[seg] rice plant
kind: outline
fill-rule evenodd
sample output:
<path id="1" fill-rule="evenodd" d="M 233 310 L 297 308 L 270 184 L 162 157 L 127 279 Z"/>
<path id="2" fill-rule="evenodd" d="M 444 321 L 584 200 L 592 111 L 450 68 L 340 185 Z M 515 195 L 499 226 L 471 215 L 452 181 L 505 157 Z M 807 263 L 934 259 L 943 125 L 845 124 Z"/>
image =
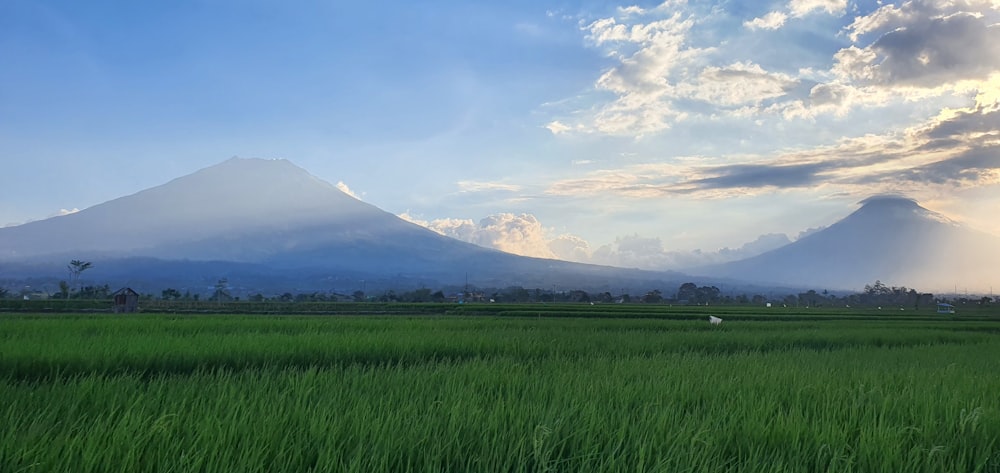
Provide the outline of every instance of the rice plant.
<path id="1" fill-rule="evenodd" d="M 702 320 L 444 317 L 236 317 L 232 316 L 54 317 L 0 317 L 0 471 L 174 471 L 464 471 L 548 472 L 553 471 L 912 472 L 997 471 L 1000 464 L 1000 378 L 996 377 L 1000 338 L 994 322 L 816 320 L 812 321 L 729 321 L 717 328 Z"/>

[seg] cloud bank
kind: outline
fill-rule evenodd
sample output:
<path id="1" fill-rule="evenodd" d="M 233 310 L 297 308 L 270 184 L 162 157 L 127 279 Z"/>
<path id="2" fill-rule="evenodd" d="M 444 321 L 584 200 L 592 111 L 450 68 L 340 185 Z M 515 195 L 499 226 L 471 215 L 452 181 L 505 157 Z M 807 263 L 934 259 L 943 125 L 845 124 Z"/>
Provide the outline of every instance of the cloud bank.
<path id="1" fill-rule="evenodd" d="M 629 235 L 619 237 L 612 243 L 593 248 L 589 242 L 578 236 L 567 234 L 558 234 L 545 226 L 532 214 L 500 213 L 483 218 L 478 223 L 471 219 L 444 218 L 429 221 L 419 219 L 405 213 L 399 217 L 446 236 L 481 246 L 524 256 L 651 270 L 676 270 L 743 259 L 777 248 L 791 242 L 788 236 L 783 234 L 766 234 L 738 248 L 724 248 L 714 251 L 673 251 L 666 249 L 660 238 Z"/>
<path id="2" fill-rule="evenodd" d="M 741 58 L 732 60 L 737 44 L 729 39 L 713 42 L 710 32 L 726 14 L 722 6 L 708 10 L 701 4 L 669 0 L 655 9 L 621 7 L 614 16 L 595 19 L 581 26 L 587 43 L 607 53 L 613 64 L 594 83 L 595 92 L 610 93 L 610 100 L 594 94 L 594 105 L 557 118 L 548 128 L 561 136 L 602 135 L 643 139 L 660 134 L 668 137 L 670 128 L 686 122 L 714 123 L 721 135 L 753 119 L 762 138 L 781 141 L 791 129 L 816 132 L 833 125 L 844 127 L 855 115 L 873 123 L 869 131 L 856 124 L 860 134 L 835 136 L 822 145 L 779 148 L 763 153 L 736 153 L 652 156 L 643 163 L 627 163 L 552 182 L 545 191 L 548 196 L 577 197 L 599 195 L 638 199 L 669 197 L 729 198 L 788 192 L 856 196 L 899 191 L 925 199 L 939 198 L 959 190 L 1000 186 L 1000 3 L 986 0 L 919 0 L 885 3 L 849 18 L 859 7 L 842 0 L 792 0 L 779 9 L 743 21 L 746 41 L 763 41 L 776 30 L 801 28 L 833 17 L 844 26 L 828 33 L 830 44 L 842 43 L 817 57 L 826 67 L 788 65 L 776 71 L 774 62 L 740 50 Z M 879 110 L 925 115 L 904 126 L 888 127 L 877 125 Z"/>

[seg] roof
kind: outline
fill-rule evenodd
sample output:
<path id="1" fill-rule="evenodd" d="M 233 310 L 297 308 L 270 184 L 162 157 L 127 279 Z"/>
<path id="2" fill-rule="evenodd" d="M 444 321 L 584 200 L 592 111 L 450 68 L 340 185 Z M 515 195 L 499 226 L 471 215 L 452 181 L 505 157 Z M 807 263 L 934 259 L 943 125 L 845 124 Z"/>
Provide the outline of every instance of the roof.
<path id="1" fill-rule="evenodd" d="M 120 289 L 112 294 L 113 295 L 119 295 L 123 294 L 126 295 L 139 295 L 137 292 L 128 287 L 125 287 Z"/>
<path id="2" fill-rule="evenodd" d="M 938 303 L 937 306 L 940 307 L 954 307 L 953 305 L 946 303 Z"/>

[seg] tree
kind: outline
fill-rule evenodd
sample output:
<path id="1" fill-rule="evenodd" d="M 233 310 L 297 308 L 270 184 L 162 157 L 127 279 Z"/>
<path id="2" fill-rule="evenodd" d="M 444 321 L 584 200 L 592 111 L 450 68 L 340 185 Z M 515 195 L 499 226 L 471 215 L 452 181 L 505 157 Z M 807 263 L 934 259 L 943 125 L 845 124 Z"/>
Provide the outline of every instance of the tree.
<path id="1" fill-rule="evenodd" d="M 70 288 L 69 283 L 63 280 L 59 281 L 60 294 L 64 299 L 68 299 L 70 294 Z"/>
<path id="2" fill-rule="evenodd" d="M 505 291 L 503 295 L 505 302 L 511 302 L 522 303 L 530 301 L 530 292 L 526 289 L 520 286 L 510 286 Z"/>
<path id="3" fill-rule="evenodd" d="M 641 300 L 645 303 L 657 303 L 662 302 L 663 298 L 660 290 L 656 289 L 656 290 L 651 291 L 644 295 Z"/>
<path id="4" fill-rule="evenodd" d="M 700 304 L 715 303 L 720 299 L 721 291 L 718 287 L 712 286 L 702 286 L 696 290 L 694 299 L 696 303 Z"/>
<path id="5" fill-rule="evenodd" d="M 77 298 L 84 299 L 102 299 L 109 298 L 111 294 L 110 286 L 106 284 L 102 286 L 85 286 L 81 287 L 76 296 Z"/>
<path id="6" fill-rule="evenodd" d="M 223 278 L 218 280 L 215 286 L 214 291 L 212 295 L 209 300 L 218 301 L 220 302 L 232 300 L 232 297 L 229 292 L 228 285 L 228 278 Z"/>
<path id="7" fill-rule="evenodd" d="M 804 305 L 808 307 L 815 307 L 822 306 L 825 299 L 819 294 L 814 290 L 810 290 L 807 292 L 798 294 L 798 302 L 800 305 Z"/>
<path id="8" fill-rule="evenodd" d="M 692 302 L 696 299 L 697 293 L 697 284 L 690 282 L 688 282 L 681 285 L 678 290 L 676 298 L 678 302 L 684 301 L 687 302 Z"/>
<path id="9" fill-rule="evenodd" d="M 177 289 L 169 288 L 161 291 L 161 299 L 166 300 L 178 300 L 182 298 L 182 295 Z"/>
<path id="10" fill-rule="evenodd" d="M 568 301 L 573 302 L 582 302 L 587 303 L 591 302 L 590 294 L 585 291 L 581 290 L 571 290 L 567 295 Z"/>
<path id="11" fill-rule="evenodd" d="M 80 282 L 79 280 L 82 273 L 93 266 L 91 262 L 87 262 L 80 260 L 71 260 L 70 264 L 67 267 L 71 277 L 71 279 L 75 284 L 75 285 L 79 286 Z"/>

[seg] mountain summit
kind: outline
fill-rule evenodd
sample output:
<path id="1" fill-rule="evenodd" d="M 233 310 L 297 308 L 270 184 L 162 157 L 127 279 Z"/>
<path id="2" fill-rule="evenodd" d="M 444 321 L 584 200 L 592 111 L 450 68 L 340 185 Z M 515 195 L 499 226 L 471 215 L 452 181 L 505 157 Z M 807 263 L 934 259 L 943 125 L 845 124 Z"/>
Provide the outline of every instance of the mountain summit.
<path id="1" fill-rule="evenodd" d="M 29 257 L 62 252 L 109 254 L 120 256 L 164 256 L 165 250 L 170 256 L 197 259 L 233 259 L 243 261 L 259 259 L 263 252 L 275 251 L 280 248 L 217 248 L 218 254 L 195 250 L 191 243 L 214 239 L 233 241 L 252 235 L 275 234 L 302 226 L 311 228 L 335 221 L 356 226 L 373 219 L 387 219 L 390 215 L 345 194 L 334 186 L 317 178 L 286 160 L 274 160 L 234 158 L 162 185 L 92 207 L 76 213 L 5 229 L 0 240 L 0 258 Z"/>
<path id="2" fill-rule="evenodd" d="M 694 273 L 773 283 L 834 289 L 858 289 L 877 280 L 929 290 L 945 290 L 960 287 L 981 290 L 1000 280 L 1000 253 L 1000 239 L 967 228 L 938 213 L 928 210 L 909 198 L 897 196 L 875 196 L 861 201 L 861 207 L 843 219 L 824 229 L 810 234 L 788 245 L 745 260 L 693 270 Z"/>

